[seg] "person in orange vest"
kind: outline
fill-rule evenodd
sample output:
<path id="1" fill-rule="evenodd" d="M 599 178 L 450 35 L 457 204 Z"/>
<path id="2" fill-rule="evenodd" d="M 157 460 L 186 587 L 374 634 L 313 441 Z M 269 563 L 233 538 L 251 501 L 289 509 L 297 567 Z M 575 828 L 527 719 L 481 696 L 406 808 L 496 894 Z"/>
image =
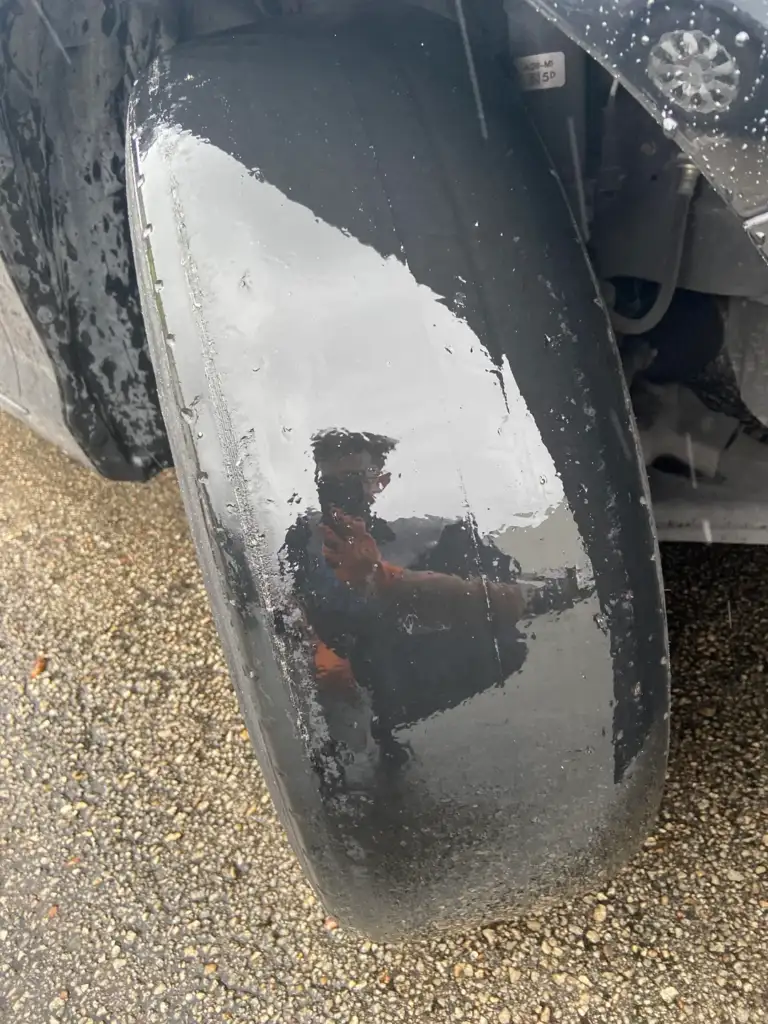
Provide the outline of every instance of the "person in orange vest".
<path id="1" fill-rule="evenodd" d="M 289 532 L 283 551 L 284 564 L 311 633 L 318 700 L 327 710 L 343 702 L 350 708 L 364 690 L 372 710 L 371 728 L 384 761 L 395 768 L 408 760 L 405 745 L 394 734 L 428 715 L 454 707 L 488 687 L 501 685 L 522 666 L 527 655 L 526 636 L 517 628 L 522 618 L 569 607 L 588 592 L 579 586 L 574 575 L 535 586 L 519 581 L 520 567 L 489 540 L 481 537 L 471 515 L 459 520 L 432 516 L 384 522 L 374 511 L 375 501 L 392 481 L 385 464 L 397 442 L 376 434 L 331 430 L 312 438 L 320 510 L 303 514 Z"/>

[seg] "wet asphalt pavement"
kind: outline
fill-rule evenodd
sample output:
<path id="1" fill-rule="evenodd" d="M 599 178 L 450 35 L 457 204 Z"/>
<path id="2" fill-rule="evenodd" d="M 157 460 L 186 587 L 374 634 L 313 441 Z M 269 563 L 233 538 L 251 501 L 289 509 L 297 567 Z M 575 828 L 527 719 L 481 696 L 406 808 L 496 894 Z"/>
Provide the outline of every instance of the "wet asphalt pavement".
<path id="1" fill-rule="evenodd" d="M 376 947 L 327 923 L 294 860 L 264 787 L 231 691 L 172 474 L 144 487 L 106 483 L 78 467 L 6 417 L 0 417 L 0 1022 L 26 1022 L 289 1022 L 293 1024 L 383 1024 L 390 1021 L 497 1024 L 545 1022 L 766 1021 L 768 1013 L 768 549 L 679 547 L 665 553 L 675 672 L 672 757 L 667 795 L 657 830 L 628 868 L 607 889 L 492 929 L 401 946 Z"/>

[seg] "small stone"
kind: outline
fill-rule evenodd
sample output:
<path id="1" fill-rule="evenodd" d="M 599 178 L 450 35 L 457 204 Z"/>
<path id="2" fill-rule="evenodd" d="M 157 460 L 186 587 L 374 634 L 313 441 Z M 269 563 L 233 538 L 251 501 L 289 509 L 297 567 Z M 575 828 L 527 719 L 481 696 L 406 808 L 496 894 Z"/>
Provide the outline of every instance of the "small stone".
<path id="1" fill-rule="evenodd" d="M 182 832 L 173 832 L 165 835 L 164 840 L 166 843 L 170 843 L 178 841 L 182 838 Z"/>
<path id="2" fill-rule="evenodd" d="M 593 918 L 596 924 L 600 924 L 604 923 L 607 917 L 607 907 L 603 904 L 598 904 L 593 911 Z"/>
<path id="3" fill-rule="evenodd" d="M 534 918 L 528 918 L 525 923 L 526 927 L 532 932 L 536 933 L 541 930 L 541 923 L 538 919 Z"/>
<path id="4" fill-rule="evenodd" d="M 335 917 L 331 916 L 327 916 L 324 921 L 323 925 L 326 930 L 332 932 L 339 928 L 339 922 Z"/>
<path id="5" fill-rule="evenodd" d="M 600 942 L 600 938 L 597 932 L 592 929 L 586 930 L 585 936 L 589 942 L 593 944 L 597 944 Z"/>
<path id="6" fill-rule="evenodd" d="M 492 946 L 496 944 L 497 938 L 496 934 L 491 928 L 483 929 L 482 934 L 488 944 Z"/>
<path id="7" fill-rule="evenodd" d="M 748 1024 L 750 1018 L 750 1014 L 748 1009 L 742 1006 L 736 1008 L 735 1014 L 738 1024 Z"/>
<path id="8" fill-rule="evenodd" d="M 204 975 L 211 975 L 215 973 L 219 969 L 216 963 L 211 962 L 204 965 Z"/>
<path id="9" fill-rule="evenodd" d="M 503 1009 L 498 1016 L 498 1020 L 499 1024 L 510 1024 L 511 1020 L 511 1015 L 509 1010 Z"/>
<path id="10" fill-rule="evenodd" d="M 678 990 L 672 986 L 667 986 L 662 988 L 660 994 L 662 999 L 665 1003 L 670 1004 L 674 1002 L 678 996 Z"/>
<path id="11" fill-rule="evenodd" d="M 542 1009 L 539 1015 L 539 1021 L 543 1024 L 549 1024 L 550 1020 L 551 1012 L 549 1006 L 545 1005 Z"/>
<path id="12" fill-rule="evenodd" d="M 33 680 L 37 678 L 46 670 L 48 664 L 48 660 L 45 656 L 41 655 L 36 658 L 36 659 L 30 671 L 29 678 Z"/>
<path id="13" fill-rule="evenodd" d="M 474 974 L 474 970 L 472 966 L 466 963 L 458 963 L 454 965 L 453 972 L 455 978 L 459 979 L 463 977 L 472 978 Z"/>
<path id="14" fill-rule="evenodd" d="M 511 984 L 515 984 L 519 982 L 521 978 L 521 971 L 515 967 L 511 967 L 509 970 L 509 981 Z"/>
<path id="15" fill-rule="evenodd" d="M 734 882 L 744 882 L 744 875 L 740 872 L 731 868 L 726 871 L 726 876 L 729 881 Z"/>

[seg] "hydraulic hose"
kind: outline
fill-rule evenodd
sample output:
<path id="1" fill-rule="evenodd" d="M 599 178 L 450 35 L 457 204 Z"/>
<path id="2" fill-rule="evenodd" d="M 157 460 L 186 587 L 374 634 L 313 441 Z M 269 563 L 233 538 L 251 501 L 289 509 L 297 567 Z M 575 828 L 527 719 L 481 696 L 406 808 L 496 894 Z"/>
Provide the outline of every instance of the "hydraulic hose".
<path id="1" fill-rule="evenodd" d="M 669 309 L 677 287 L 684 252 L 691 204 L 700 175 L 699 169 L 685 159 L 681 164 L 679 181 L 677 189 L 677 199 L 672 228 L 673 247 L 670 253 L 668 271 L 665 275 L 653 304 L 646 314 L 638 318 L 626 317 L 614 310 L 610 311 L 611 322 L 616 332 L 622 335 L 642 335 L 656 327 Z"/>

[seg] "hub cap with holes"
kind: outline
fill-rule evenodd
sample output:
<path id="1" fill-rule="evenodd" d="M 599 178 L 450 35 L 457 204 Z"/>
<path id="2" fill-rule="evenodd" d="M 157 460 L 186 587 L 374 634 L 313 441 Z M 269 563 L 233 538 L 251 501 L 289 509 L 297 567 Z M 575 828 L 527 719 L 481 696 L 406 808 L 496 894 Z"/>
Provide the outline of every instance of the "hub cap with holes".
<path id="1" fill-rule="evenodd" d="M 697 29 L 681 29 L 664 33 L 651 50 L 648 63 L 648 74 L 655 87 L 678 108 L 688 113 L 713 114 L 727 111 L 739 95 L 740 71 L 736 61 L 718 40 Z"/>

